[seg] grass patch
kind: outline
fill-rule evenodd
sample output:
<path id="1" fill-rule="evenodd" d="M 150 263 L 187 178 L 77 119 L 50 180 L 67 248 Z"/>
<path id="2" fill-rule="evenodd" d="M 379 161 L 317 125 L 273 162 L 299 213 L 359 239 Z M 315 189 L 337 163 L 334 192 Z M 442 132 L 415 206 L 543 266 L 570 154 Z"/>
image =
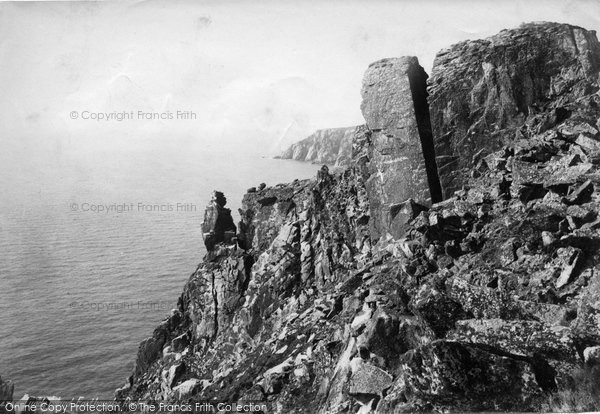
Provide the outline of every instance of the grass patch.
<path id="1" fill-rule="evenodd" d="M 575 371 L 572 374 L 572 379 L 571 383 L 549 396 L 547 401 L 542 407 L 542 412 L 558 412 L 562 413 L 569 412 L 596 412 L 600 411 L 600 364 Z"/>

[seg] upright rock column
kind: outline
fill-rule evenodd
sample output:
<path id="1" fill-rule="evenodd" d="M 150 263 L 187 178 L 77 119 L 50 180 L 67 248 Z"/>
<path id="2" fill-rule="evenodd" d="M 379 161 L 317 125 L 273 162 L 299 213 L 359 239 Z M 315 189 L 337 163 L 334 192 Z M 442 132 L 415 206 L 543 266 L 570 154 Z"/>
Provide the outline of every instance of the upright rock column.
<path id="1" fill-rule="evenodd" d="M 239 307 L 249 280 L 252 258 L 237 246 L 236 229 L 230 209 L 225 208 L 226 198 L 222 192 L 215 191 L 210 202 L 206 207 L 202 227 L 204 241 L 208 252 L 201 266 L 197 269 L 194 296 L 201 298 L 196 305 L 197 313 L 193 319 L 196 324 L 195 335 L 203 346 L 215 338 L 218 333 L 228 326 L 235 312 Z"/>
<path id="2" fill-rule="evenodd" d="M 204 220 L 202 224 L 202 232 L 206 248 L 210 252 L 216 244 L 224 242 L 229 244 L 236 235 L 236 227 L 232 218 L 230 209 L 225 208 L 226 202 L 225 196 L 220 191 L 214 191 L 210 204 L 205 208 Z"/>
<path id="3" fill-rule="evenodd" d="M 369 167 L 370 176 L 366 184 L 370 202 L 372 219 L 371 229 L 372 235 L 376 238 L 384 235 L 387 231 L 394 236 L 400 236 L 402 232 L 402 223 L 411 219 L 414 203 L 402 204 L 411 199 L 420 204 L 428 204 L 442 200 L 435 160 L 427 100 L 426 83 L 427 76 L 415 56 L 380 60 L 370 65 L 365 74 L 361 93 L 363 98 L 361 109 L 371 134 L 370 160 Z M 397 216 L 399 212 L 404 212 L 401 218 Z"/>

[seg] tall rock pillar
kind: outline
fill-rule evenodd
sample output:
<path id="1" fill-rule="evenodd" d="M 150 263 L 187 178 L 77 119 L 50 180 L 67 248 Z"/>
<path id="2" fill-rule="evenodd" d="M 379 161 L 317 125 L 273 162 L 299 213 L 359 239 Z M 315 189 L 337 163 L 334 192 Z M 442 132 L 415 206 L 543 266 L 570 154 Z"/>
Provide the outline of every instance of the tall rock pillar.
<path id="1" fill-rule="evenodd" d="M 225 196 L 220 191 L 214 191 L 210 203 L 205 209 L 204 220 L 202 224 L 202 233 L 205 245 L 209 252 L 219 243 L 231 243 L 236 234 L 236 227 L 233 221 L 230 209 L 225 208 L 226 202 Z"/>
<path id="2" fill-rule="evenodd" d="M 441 195 L 433 145 L 427 100 L 426 83 L 427 75 L 415 57 L 385 59 L 372 63 L 367 70 L 363 79 L 361 109 L 371 134 L 371 144 L 369 150 L 369 178 L 366 185 L 371 205 L 371 234 L 376 238 L 389 233 L 393 236 L 401 236 L 404 223 L 411 219 L 415 211 L 414 202 L 427 205 L 441 200 Z"/>

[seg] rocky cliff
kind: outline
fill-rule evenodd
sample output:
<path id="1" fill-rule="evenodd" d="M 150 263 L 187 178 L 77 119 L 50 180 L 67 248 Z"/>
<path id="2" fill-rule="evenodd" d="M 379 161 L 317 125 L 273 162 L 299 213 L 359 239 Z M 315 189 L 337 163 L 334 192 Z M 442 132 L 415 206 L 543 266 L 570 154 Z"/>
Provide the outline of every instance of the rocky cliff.
<path id="1" fill-rule="evenodd" d="M 436 157 L 445 197 L 449 197 L 466 182 L 470 167 L 485 155 L 509 143 L 527 136 L 528 132 L 541 133 L 553 123 L 560 122 L 568 117 L 567 106 L 592 92 L 597 79 L 600 62 L 600 46 L 594 32 L 565 24 L 547 23 L 543 24 L 526 24 L 515 30 L 505 30 L 488 39 L 462 42 L 438 53 L 434 62 L 429 88 Z"/>
<path id="2" fill-rule="evenodd" d="M 117 400 L 266 403 L 270 412 L 352 412 L 600 410 L 600 132 L 600 102 L 597 61 L 600 57 L 594 32 L 566 25 L 539 23 L 504 32 L 487 40 L 462 43 L 438 54 L 430 80 L 414 58 L 385 59 L 368 67 L 362 89 L 365 125 L 353 131 L 351 164 L 342 172 L 333 174 L 324 166 L 315 179 L 249 191 L 243 198 L 240 224 L 234 226 L 223 195 L 215 192 L 203 226 L 208 253 L 187 283 L 175 309 L 140 346 L 133 374 L 116 394 Z"/>
<path id="3" fill-rule="evenodd" d="M 276 158 L 297 160 L 339 167 L 345 167 L 350 163 L 352 154 L 352 141 L 356 127 L 349 127 L 345 128 L 334 128 L 318 130 L 306 138 L 292 145 L 279 156 Z"/>

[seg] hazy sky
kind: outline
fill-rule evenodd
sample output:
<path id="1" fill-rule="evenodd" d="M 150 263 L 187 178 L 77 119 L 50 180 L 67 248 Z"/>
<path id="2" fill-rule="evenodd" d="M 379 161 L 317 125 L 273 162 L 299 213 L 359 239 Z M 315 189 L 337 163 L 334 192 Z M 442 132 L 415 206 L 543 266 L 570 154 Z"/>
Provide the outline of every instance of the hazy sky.
<path id="1" fill-rule="evenodd" d="M 600 29 L 600 2 L 596 1 L 293 1 L 253 1 L 187 2 L 173 0 L 128 2 L 25 2 L 0 4 L 0 135 L 4 147 L 21 154 L 40 148 L 50 151 L 82 153 L 102 148 L 150 147 L 167 138 L 210 147 L 236 148 L 268 155 L 318 128 L 355 125 L 363 122 L 359 107 L 361 79 L 369 63 L 384 57 L 415 55 L 429 72 L 437 50 L 464 39 L 484 37 L 526 21 L 543 20 L 566 22 L 592 29 Z M 189 109 L 197 114 L 197 120 L 131 120 L 103 122 L 81 119 L 82 112 L 173 112 Z M 75 110 L 79 119 L 69 118 Z"/>

